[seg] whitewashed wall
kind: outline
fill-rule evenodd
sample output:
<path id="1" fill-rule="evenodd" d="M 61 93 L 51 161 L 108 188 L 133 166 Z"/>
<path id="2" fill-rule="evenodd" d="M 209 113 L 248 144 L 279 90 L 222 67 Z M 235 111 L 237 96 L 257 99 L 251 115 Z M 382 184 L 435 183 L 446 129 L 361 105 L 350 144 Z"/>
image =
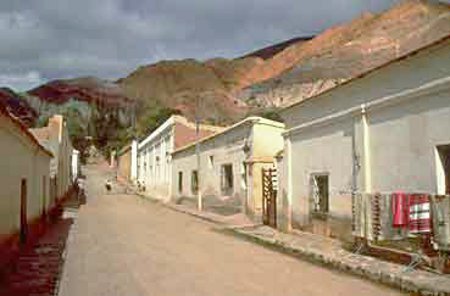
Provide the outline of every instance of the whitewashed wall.
<path id="1" fill-rule="evenodd" d="M 310 209 L 311 199 L 309 180 L 312 173 L 329 172 L 330 216 L 340 218 L 351 218 L 351 203 L 350 194 L 353 184 L 358 192 L 391 192 L 396 191 L 437 193 L 436 145 L 450 144 L 450 42 L 446 41 L 370 73 L 365 76 L 287 109 L 283 113 L 286 125 L 284 176 L 282 192 L 290 205 L 284 215 L 294 225 L 306 225 L 311 222 Z"/>
<path id="2" fill-rule="evenodd" d="M 29 221 L 38 218 L 43 212 L 44 206 L 49 206 L 49 185 L 50 157 L 39 150 L 35 145 L 31 144 L 29 139 L 23 135 L 21 131 L 10 124 L 0 116 L 0 156 L 0 180 L 1 184 L 0 197 L 0 236 L 7 235 L 19 230 L 20 222 L 21 179 L 26 179 L 27 183 L 27 217 Z M 43 184 L 43 177 L 45 177 L 46 185 Z M 44 200 L 48 203 L 45 205 Z"/>
<path id="3" fill-rule="evenodd" d="M 168 200 L 170 196 L 171 176 L 172 167 L 171 154 L 174 146 L 173 125 L 169 125 L 164 130 L 159 131 L 157 135 L 153 135 L 151 140 L 139 145 L 138 150 L 138 162 L 139 166 L 138 179 L 140 183 L 145 185 L 145 192 L 152 195 L 157 198 Z"/>

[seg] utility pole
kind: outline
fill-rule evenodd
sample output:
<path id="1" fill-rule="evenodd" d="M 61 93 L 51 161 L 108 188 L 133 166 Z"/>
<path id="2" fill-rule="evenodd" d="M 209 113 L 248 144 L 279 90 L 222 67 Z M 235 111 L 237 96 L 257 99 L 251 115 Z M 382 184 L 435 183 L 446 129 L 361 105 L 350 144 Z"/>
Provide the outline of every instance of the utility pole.
<path id="1" fill-rule="evenodd" d="M 196 125 L 196 146 L 197 168 L 197 203 L 198 211 L 202 211 L 202 198 L 200 182 L 200 171 L 201 167 L 200 156 L 200 121 L 199 115 L 200 105 L 200 98 L 201 97 L 197 96 L 196 105 L 195 117 Z"/>
<path id="2" fill-rule="evenodd" d="M 132 138 L 131 149 L 131 176 L 130 176 L 133 183 L 136 184 L 137 179 L 138 175 L 137 166 L 137 152 L 138 145 L 137 141 L 136 122 L 136 106 L 137 102 L 133 101 L 131 105 L 132 110 L 131 111 Z"/>

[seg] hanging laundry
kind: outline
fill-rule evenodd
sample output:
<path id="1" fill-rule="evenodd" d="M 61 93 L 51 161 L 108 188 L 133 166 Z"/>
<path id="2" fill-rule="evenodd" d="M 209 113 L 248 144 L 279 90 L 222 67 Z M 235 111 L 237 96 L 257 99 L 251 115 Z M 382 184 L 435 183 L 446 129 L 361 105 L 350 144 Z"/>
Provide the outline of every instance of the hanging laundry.
<path id="1" fill-rule="evenodd" d="M 391 240 L 395 239 L 399 229 L 393 227 L 392 194 L 382 194 L 380 201 L 380 215 L 381 227 L 381 231 L 380 235 L 378 239 L 381 240 Z"/>
<path id="2" fill-rule="evenodd" d="M 432 215 L 431 213 L 432 220 L 434 240 L 437 243 L 439 251 L 440 250 L 450 251 L 450 196 L 431 196 L 431 205 Z"/>
<path id="3" fill-rule="evenodd" d="M 431 222 L 430 199 L 428 195 L 422 194 L 413 194 L 409 196 L 409 231 L 411 234 L 424 233 L 431 233 Z"/>
<path id="4" fill-rule="evenodd" d="M 392 196 L 392 206 L 393 224 L 392 224 L 394 228 L 407 228 L 408 224 L 409 212 L 409 207 L 408 196 L 404 193 L 394 193 Z"/>

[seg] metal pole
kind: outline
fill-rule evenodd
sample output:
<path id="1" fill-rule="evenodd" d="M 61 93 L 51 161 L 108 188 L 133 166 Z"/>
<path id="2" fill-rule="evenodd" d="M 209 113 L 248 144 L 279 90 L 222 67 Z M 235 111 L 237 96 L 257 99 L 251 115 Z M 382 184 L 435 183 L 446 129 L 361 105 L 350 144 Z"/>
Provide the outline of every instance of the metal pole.
<path id="1" fill-rule="evenodd" d="M 200 124 L 199 119 L 200 99 L 197 95 L 197 103 L 195 115 L 196 127 L 196 147 L 197 167 L 197 187 L 198 185 L 197 192 L 197 203 L 198 211 L 202 211 L 202 198 L 200 182 L 200 171 L 201 167 L 200 156 L 200 142 L 199 144 L 200 136 Z"/>

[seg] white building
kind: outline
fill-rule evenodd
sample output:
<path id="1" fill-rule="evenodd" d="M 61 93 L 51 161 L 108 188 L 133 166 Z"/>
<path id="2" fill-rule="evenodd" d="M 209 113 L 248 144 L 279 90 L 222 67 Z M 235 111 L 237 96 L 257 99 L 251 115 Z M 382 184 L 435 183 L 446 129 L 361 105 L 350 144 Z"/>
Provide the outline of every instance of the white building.
<path id="1" fill-rule="evenodd" d="M 295 227 L 346 239 L 351 237 L 352 192 L 373 193 L 390 193 L 398 191 L 420 193 L 449 194 L 450 188 L 450 36 L 440 41 L 369 72 L 326 92 L 290 106 L 282 112 L 286 125 L 284 156 L 282 163 L 284 168 L 279 204 L 286 200 L 279 215 L 279 223 L 285 228 Z"/>
<path id="2" fill-rule="evenodd" d="M 249 117 L 244 120 L 233 125 L 218 133 L 203 139 L 199 142 L 200 169 L 198 168 L 197 149 L 196 142 L 181 148 L 172 153 L 173 160 L 172 193 L 173 199 L 188 198 L 195 202 L 200 191 L 204 205 L 217 203 L 217 207 L 221 204 L 236 208 L 240 212 L 244 212 L 256 220 L 261 220 L 262 210 L 262 168 L 274 168 L 274 156 L 283 146 L 283 139 L 281 135 L 284 130 L 284 124 L 259 117 Z"/>
<path id="3" fill-rule="evenodd" d="M 52 152 L 54 156 L 51 161 L 50 166 L 50 177 L 51 186 L 50 186 L 52 202 L 57 201 L 67 196 L 72 185 L 72 165 L 73 147 L 69 135 L 66 121 L 62 115 L 53 115 L 49 120 L 47 126 L 40 128 L 33 128 L 29 130 L 42 145 Z"/>
<path id="4" fill-rule="evenodd" d="M 9 252 L 13 249 L 19 238 L 23 240 L 28 236 L 33 234 L 40 222 L 40 218 L 47 212 L 52 205 L 50 199 L 50 162 L 52 158 L 52 153 L 42 146 L 19 120 L 9 114 L 7 110 L 0 105 L 0 185 L 0 270 L 5 263 L 3 259 L 7 259 Z"/>
<path id="5" fill-rule="evenodd" d="M 170 198 L 170 191 L 172 179 L 172 166 L 171 153 L 176 149 L 189 143 L 196 140 L 196 125 L 185 118 L 177 115 L 173 115 L 165 122 L 137 145 L 137 161 L 131 161 L 132 166 L 131 170 L 133 171 L 133 165 L 136 164 L 137 180 L 143 189 L 144 193 L 158 199 L 167 200 Z M 222 130 L 223 129 L 219 127 L 200 124 L 199 129 L 199 137 L 201 138 Z"/>

